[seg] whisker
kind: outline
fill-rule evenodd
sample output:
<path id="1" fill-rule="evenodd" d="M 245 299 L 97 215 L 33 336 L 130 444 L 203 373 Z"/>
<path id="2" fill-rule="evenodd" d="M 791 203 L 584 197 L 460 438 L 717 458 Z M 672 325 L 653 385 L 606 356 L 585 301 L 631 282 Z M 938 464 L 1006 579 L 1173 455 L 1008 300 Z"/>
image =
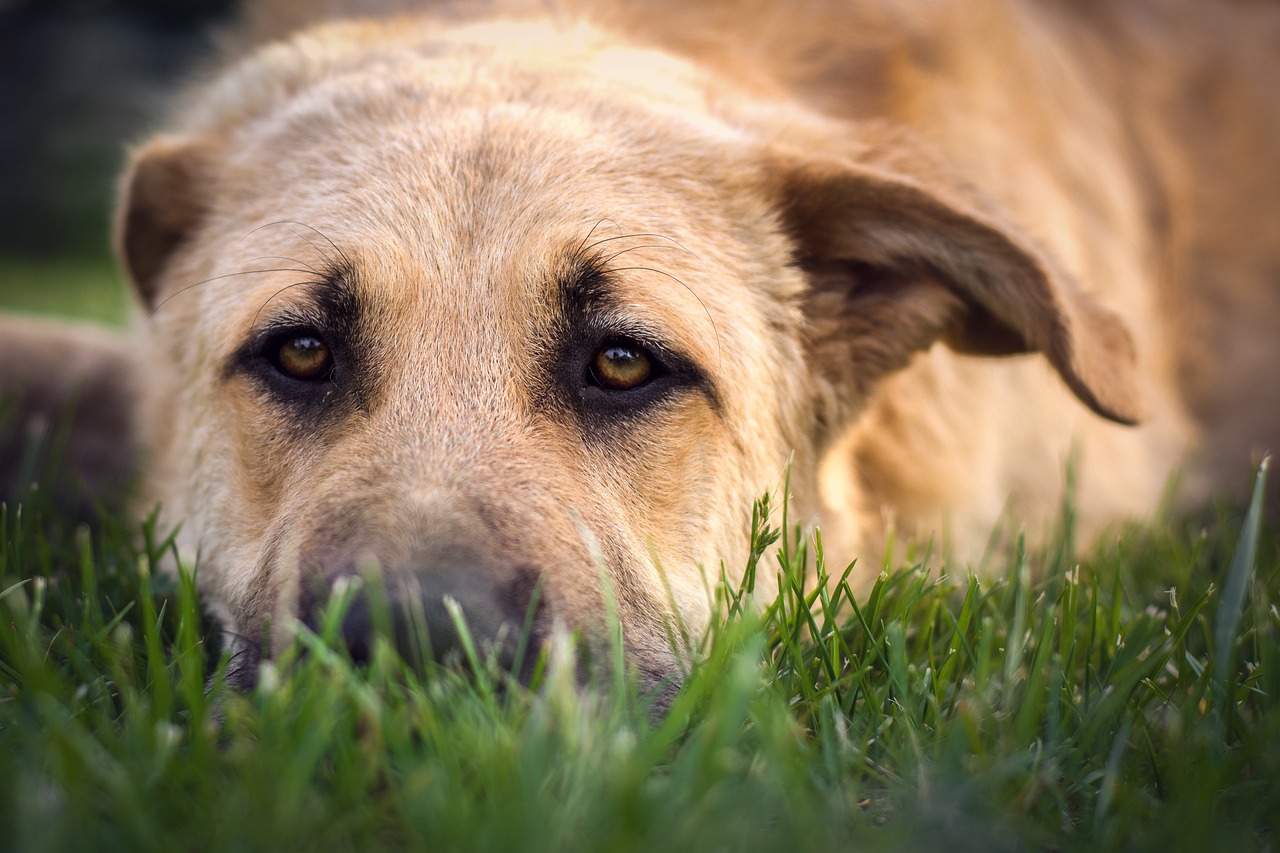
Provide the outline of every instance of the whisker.
<path id="1" fill-rule="evenodd" d="M 313 280 L 306 280 L 293 283 L 285 286 L 281 288 L 265 300 L 255 314 L 251 327 L 256 327 L 261 314 L 270 303 L 272 301 L 286 291 L 301 286 L 311 286 L 320 283 Z"/>
<path id="2" fill-rule="evenodd" d="M 634 251 L 644 249 L 663 249 L 670 250 L 677 249 L 678 247 L 660 244 L 643 244 L 624 249 L 606 257 L 601 260 L 601 266 L 606 265 L 622 255 Z"/>
<path id="3" fill-rule="evenodd" d="M 315 273 L 314 270 L 289 267 L 290 268 L 273 268 L 254 270 L 247 270 L 215 276 L 195 283 L 182 288 L 160 302 L 148 315 L 152 317 L 171 300 L 195 288 L 214 281 L 240 276 L 253 274 L 283 272 L 293 272 L 302 274 Z"/>
<path id="4" fill-rule="evenodd" d="M 307 262 L 295 258 L 284 256 L 261 256 L 250 260 L 251 263 L 260 261 L 275 260 L 289 261 L 300 265 L 319 276 L 325 276 L 325 273 L 317 269 Z"/>
<path id="5" fill-rule="evenodd" d="M 697 293 L 685 283 L 677 277 L 664 271 L 650 267 L 636 266 L 637 267 L 613 268 L 607 271 L 613 273 L 629 271 L 649 271 L 667 277 L 684 287 L 699 303 L 712 326 L 716 342 L 718 364 L 722 364 L 722 356 L 721 341 L 716 323 L 705 303 Z"/>
<path id="6" fill-rule="evenodd" d="M 616 227 L 618 223 L 610 218 L 604 217 L 599 220 L 594 224 L 575 251 L 576 255 L 581 256 L 588 250 L 587 243 L 598 228 L 607 221 Z M 592 248 L 598 244 L 592 244 Z"/>
<path id="7" fill-rule="evenodd" d="M 332 263 L 327 256 L 327 252 L 313 240 L 293 228 L 289 228 L 290 233 L 305 242 L 315 250 L 326 263 Z"/>
<path id="8" fill-rule="evenodd" d="M 242 644 L 242 648 L 234 654 L 236 655 L 244 654 L 253 645 L 248 636 L 238 632 L 229 628 L 219 626 L 214 629 L 223 637 L 238 641 Z"/>
<path id="9" fill-rule="evenodd" d="M 286 225 L 295 225 L 309 230 L 323 239 L 333 249 L 344 264 L 349 267 L 354 267 L 348 254 L 326 234 L 313 226 L 297 220 L 287 219 L 264 224 L 252 230 L 245 235 L 245 239 L 261 230 L 271 227 Z M 307 238 L 302 237 L 305 241 Z"/>
<path id="10" fill-rule="evenodd" d="M 641 232 L 639 233 L 618 235 L 613 237 L 603 238 L 580 250 L 583 252 L 588 252 L 605 243 L 621 239 L 642 238 L 652 238 L 665 240 L 684 251 L 692 257 L 698 257 L 693 253 L 673 238 L 659 233 Z"/>

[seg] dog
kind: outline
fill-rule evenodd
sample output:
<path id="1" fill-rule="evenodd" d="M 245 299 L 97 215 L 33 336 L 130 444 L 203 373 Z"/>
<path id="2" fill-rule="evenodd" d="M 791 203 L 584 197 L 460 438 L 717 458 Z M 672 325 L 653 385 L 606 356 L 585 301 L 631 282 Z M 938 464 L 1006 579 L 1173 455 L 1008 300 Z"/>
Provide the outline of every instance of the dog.
<path id="1" fill-rule="evenodd" d="M 221 65 L 187 90 L 167 130 L 135 151 L 122 184 L 116 244 L 142 309 L 127 346 L 109 362 L 123 391 L 97 401 L 142 452 L 141 506 L 161 505 L 193 559 L 206 600 L 253 654 L 317 615 L 336 586 L 375 570 L 393 600 L 426 624 L 438 655 L 456 643 L 448 603 L 456 601 L 475 635 L 495 645 L 529 622 L 538 643 L 558 624 L 596 636 L 614 600 L 627 657 L 645 688 L 672 690 L 687 652 L 669 641 L 673 619 L 698 633 L 713 616 L 710 589 L 721 564 L 733 580 L 744 566 L 751 501 L 788 483 L 795 517 L 820 523 L 831 559 L 859 558 L 855 577 L 874 577 L 890 537 L 933 537 L 960 566 L 975 558 L 1002 517 L 1046 531 L 1074 478 L 1081 535 L 1152 512 L 1176 473 L 1181 507 L 1241 489 L 1257 452 L 1280 442 L 1280 109 L 1270 89 L 1280 76 L 1280 9 L 1264 4 L 1132 0 L 1059 4 L 1041 0 L 771 2 L 767 0 L 370 3 L 256 4 L 227 40 Z M 50 387 L 49 332 L 5 333 L 6 384 Z M 354 656 L 366 655 L 371 617 L 359 601 L 342 629 Z"/>

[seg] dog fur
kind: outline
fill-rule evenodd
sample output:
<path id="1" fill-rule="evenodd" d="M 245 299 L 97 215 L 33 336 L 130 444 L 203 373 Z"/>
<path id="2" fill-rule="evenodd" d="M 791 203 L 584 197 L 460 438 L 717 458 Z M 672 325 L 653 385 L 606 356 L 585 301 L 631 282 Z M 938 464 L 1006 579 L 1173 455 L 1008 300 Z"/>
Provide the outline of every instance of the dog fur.
<path id="1" fill-rule="evenodd" d="M 788 470 L 798 513 L 819 523 L 835 560 L 859 555 L 862 577 L 875 574 L 889 534 L 936 537 L 959 562 L 975 557 L 1004 513 L 1041 533 L 1062 502 L 1068 465 L 1076 472 L 1081 532 L 1152 511 L 1178 472 L 1182 505 L 1240 491 L 1257 451 L 1280 445 L 1280 106 L 1269 91 L 1280 74 L 1280 9 L 1260 2 L 977 0 L 966 2 L 763 2 L 260 3 L 228 39 L 224 64 L 188 93 L 167 132 L 137 150 L 123 184 L 117 245 L 145 309 L 132 338 L 140 401 L 127 407 L 147 449 L 143 505 L 160 502 L 199 562 L 202 588 L 228 626 L 251 641 L 306 617 L 337 580 L 376 565 L 440 630 L 446 594 L 490 640 L 518 622 L 536 598 L 538 632 L 558 623 L 593 632 L 613 591 L 630 660 L 649 684 L 671 679 L 680 666 L 668 637 L 672 612 L 696 631 L 709 620 L 708 573 L 744 564 L 746 510 Z M 634 392 L 598 388 L 587 365 L 605 341 L 639 340 L 666 372 Z M 335 354 L 329 381 L 302 385 L 281 375 L 270 356 L 280 329 L 315 332 Z"/>
<path id="2" fill-rule="evenodd" d="M 23 499 L 33 487 L 48 492 L 53 503 L 83 522 L 93 519 L 98 503 L 121 502 L 135 476 L 139 447 L 136 406 L 139 396 L 135 383 L 141 375 L 133 363 L 135 350 L 125 337 L 92 327 L 0 316 L 0 498 Z"/>

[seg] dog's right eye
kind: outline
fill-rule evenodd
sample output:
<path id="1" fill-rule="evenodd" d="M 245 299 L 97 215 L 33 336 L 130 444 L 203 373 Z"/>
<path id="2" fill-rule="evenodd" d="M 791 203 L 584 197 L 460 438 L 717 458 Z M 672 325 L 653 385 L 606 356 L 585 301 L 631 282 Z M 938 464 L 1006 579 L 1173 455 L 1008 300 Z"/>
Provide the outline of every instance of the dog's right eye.
<path id="1" fill-rule="evenodd" d="M 628 391 L 644 385 L 657 373 L 656 365 L 647 351 L 640 345 L 626 339 L 611 342 L 596 351 L 589 369 L 589 375 L 599 387 L 611 391 Z"/>
<path id="2" fill-rule="evenodd" d="M 272 355 L 272 361 L 277 370 L 290 378 L 301 381 L 315 381 L 327 379 L 333 371 L 333 359 L 330 349 L 324 341 L 314 334 L 303 333 L 289 336 L 278 342 Z"/>

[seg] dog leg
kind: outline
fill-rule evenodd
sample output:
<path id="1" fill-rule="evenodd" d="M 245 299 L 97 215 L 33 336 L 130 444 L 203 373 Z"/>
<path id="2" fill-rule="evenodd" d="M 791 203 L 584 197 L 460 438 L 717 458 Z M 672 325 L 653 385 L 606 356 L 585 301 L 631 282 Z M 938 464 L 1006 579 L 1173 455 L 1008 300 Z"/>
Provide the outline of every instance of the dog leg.
<path id="1" fill-rule="evenodd" d="M 32 498 L 34 488 L 60 512 L 82 520 L 90 520 L 96 504 L 122 501 L 135 472 L 140 450 L 135 408 L 137 379 L 127 340 L 121 335 L 97 328 L 39 320 L 0 317 L 0 500 L 12 503 Z"/>

